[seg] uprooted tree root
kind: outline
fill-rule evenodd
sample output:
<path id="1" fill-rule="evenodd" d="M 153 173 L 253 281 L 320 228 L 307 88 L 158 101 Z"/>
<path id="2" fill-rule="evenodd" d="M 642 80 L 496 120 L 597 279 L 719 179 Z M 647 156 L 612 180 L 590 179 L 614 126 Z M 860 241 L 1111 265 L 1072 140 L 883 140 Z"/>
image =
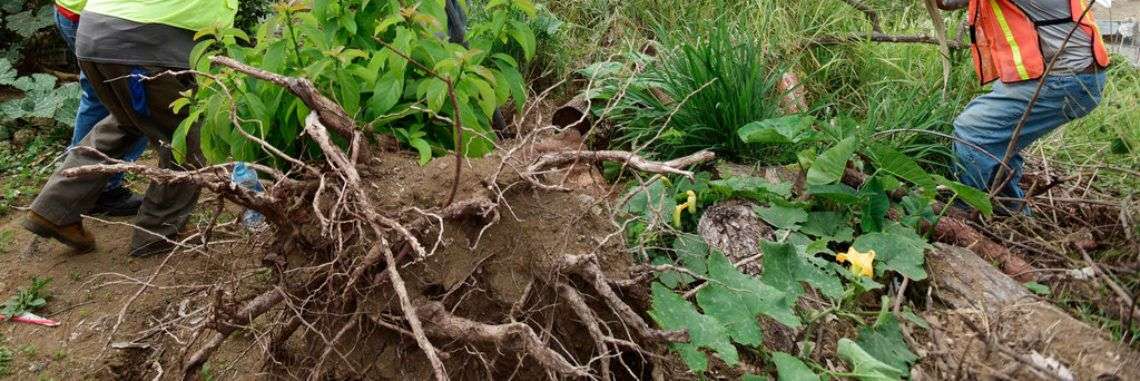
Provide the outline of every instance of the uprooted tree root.
<path id="1" fill-rule="evenodd" d="M 466 166 L 481 165 L 488 176 L 467 187 L 447 205 L 432 207 L 446 198 L 410 190 L 399 196 L 384 188 L 387 174 L 375 173 L 375 163 L 380 161 L 361 131 L 336 103 L 318 93 L 306 79 L 285 77 L 251 68 L 228 58 L 216 57 L 212 62 L 284 87 L 304 101 L 312 110 L 303 130 L 324 154 L 324 163 L 302 162 L 296 158 L 282 157 L 295 166 L 289 175 L 265 166 L 256 168 L 276 180 L 266 193 L 255 193 L 230 183 L 228 165 L 213 166 L 189 172 L 176 172 L 123 163 L 76 168 L 64 175 L 129 171 L 159 182 L 187 182 L 199 184 L 231 202 L 262 213 L 274 229 L 262 263 L 272 271 L 272 285 L 244 298 L 230 296 L 232 290 L 216 289 L 206 322 L 197 328 L 179 356 L 182 378 L 193 380 L 226 340 L 258 320 L 269 321 L 270 333 L 257 340 L 265 351 L 267 368 L 293 362 L 290 376 L 300 378 L 363 377 L 371 367 L 354 348 L 367 332 L 382 332 L 398 338 L 411 338 L 418 349 L 412 359 L 427 359 L 419 378 L 470 378 L 450 371 L 448 364 L 461 364 L 459 357 L 477 357 L 489 375 L 502 373 L 485 354 L 514 360 L 502 375 L 527 374 L 612 379 L 614 369 L 644 375 L 649 358 L 661 358 L 666 343 L 687 340 L 686 333 L 656 330 L 626 302 L 602 268 L 606 253 L 597 252 L 619 233 L 587 245 L 569 245 L 552 255 L 536 255 L 514 275 L 527 287 L 513 304 L 468 295 L 479 291 L 465 283 L 487 258 L 466 265 L 467 272 L 443 287 L 424 280 L 431 273 L 455 270 L 439 264 L 448 246 L 463 246 L 461 252 L 472 253 L 490 227 L 517 213 L 509 203 L 526 189 L 535 192 L 566 189 L 560 185 L 545 185 L 542 180 L 559 167 L 601 161 L 617 161 L 642 172 L 692 175 L 683 168 L 714 158 L 709 151 L 667 162 L 653 162 L 626 151 L 591 151 L 529 152 L 517 146 L 502 157 L 467 161 Z M 555 331 L 584 331 L 593 342 L 586 345 L 562 342 Z M 333 143 L 330 131 L 349 142 L 347 151 Z M 473 303 L 491 303 L 498 311 L 474 311 Z M 524 357 L 543 369 L 517 369 Z M 455 234 L 465 235 L 470 247 L 454 241 Z M 640 367 L 625 360 L 631 354 L 642 361 Z M 283 157 L 281 152 L 265 146 L 267 151 Z M 437 178 L 418 182 L 446 182 Z M 442 347 L 462 349 L 441 352 Z"/>

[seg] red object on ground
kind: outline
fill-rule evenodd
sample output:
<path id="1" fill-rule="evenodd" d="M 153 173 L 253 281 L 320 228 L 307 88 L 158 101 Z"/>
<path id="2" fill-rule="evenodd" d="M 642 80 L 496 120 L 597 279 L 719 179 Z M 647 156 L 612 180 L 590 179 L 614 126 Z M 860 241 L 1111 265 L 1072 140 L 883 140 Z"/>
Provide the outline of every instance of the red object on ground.
<path id="1" fill-rule="evenodd" d="M 26 312 L 16 317 L 10 319 L 7 317 L 0 314 L 0 320 L 9 320 L 14 322 L 37 325 L 51 327 L 59 326 L 62 323 L 45 318 L 29 312 Z"/>

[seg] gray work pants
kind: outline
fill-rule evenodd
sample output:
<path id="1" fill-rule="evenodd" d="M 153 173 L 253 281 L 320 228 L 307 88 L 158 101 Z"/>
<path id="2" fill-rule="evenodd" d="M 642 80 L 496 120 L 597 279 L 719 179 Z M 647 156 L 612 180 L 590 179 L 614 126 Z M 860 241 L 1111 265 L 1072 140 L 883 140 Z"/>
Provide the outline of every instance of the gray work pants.
<path id="1" fill-rule="evenodd" d="M 79 145 L 97 150 L 108 157 L 121 157 L 141 137 L 147 138 L 155 151 L 161 168 L 178 170 L 200 168 L 204 161 L 198 146 L 198 127 L 193 127 L 187 137 L 187 156 L 182 166 L 176 163 L 171 152 L 171 142 L 174 131 L 186 116 L 186 109 L 176 115 L 168 106 L 180 96 L 179 92 L 194 87 L 194 79 L 188 75 L 182 76 L 165 75 L 149 80 L 130 79 L 131 73 L 152 76 L 168 69 L 159 67 L 144 67 L 99 63 L 80 60 L 80 67 L 89 78 L 97 95 L 110 111 L 110 116 L 100 121 Z M 31 210 L 59 226 L 80 222 L 81 214 L 91 210 L 109 178 L 105 175 L 87 175 L 80 177 L 67 177 L 60 175 L 61 171 L 86 165 L 110 163 L 103 156 L 80 147 L 69 152 L 62 166 L 52 175 L 31 206 Z M 136 229 L 132 242 L 132 249 L 163 239 L 146 230 L 172 239 L 186 224 L 199 196 L 199 186 L 185 183 L 161 183 L 151 181 L 134 224 L 145 230 Z"/>

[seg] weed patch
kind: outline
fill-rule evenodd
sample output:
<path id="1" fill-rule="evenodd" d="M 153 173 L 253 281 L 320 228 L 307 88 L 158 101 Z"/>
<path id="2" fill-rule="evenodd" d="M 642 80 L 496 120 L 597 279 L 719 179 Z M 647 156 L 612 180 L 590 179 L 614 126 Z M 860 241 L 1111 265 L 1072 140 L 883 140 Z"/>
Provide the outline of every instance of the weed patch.
<path id="1" fill-rule="evenodd" d="M 18 316 L 26 312 L 33 312 L 45 306 L 51 294 L 46 291 L 46 287 L 52 279 L 35 277 L 33 278 L 29 287 L 19 289 L 16 294 L 0 305 L 0 315 L 7 317 L 11 317 Z"/>

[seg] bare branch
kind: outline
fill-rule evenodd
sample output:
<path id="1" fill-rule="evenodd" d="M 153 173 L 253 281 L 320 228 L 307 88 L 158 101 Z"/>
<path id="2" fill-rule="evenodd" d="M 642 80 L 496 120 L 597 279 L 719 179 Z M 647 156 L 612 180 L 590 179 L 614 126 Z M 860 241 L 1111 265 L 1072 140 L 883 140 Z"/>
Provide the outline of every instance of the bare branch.
<path id="1" fill-rule="evenodd" d="M 548 168 L 580 161 L 590 162 L 615 161 L 628 163 L 633 168 L 650 173 L 674 174 L 692 178 L 693 172 L 681 169 L 715 159 L 715 153 L 706 149 L 691 155 L 665 162 L 649 161 L 634 153 L 625 151 L 564 151 L 545 154 L 527 168 L 531 175 L 537 174 Z"/>

